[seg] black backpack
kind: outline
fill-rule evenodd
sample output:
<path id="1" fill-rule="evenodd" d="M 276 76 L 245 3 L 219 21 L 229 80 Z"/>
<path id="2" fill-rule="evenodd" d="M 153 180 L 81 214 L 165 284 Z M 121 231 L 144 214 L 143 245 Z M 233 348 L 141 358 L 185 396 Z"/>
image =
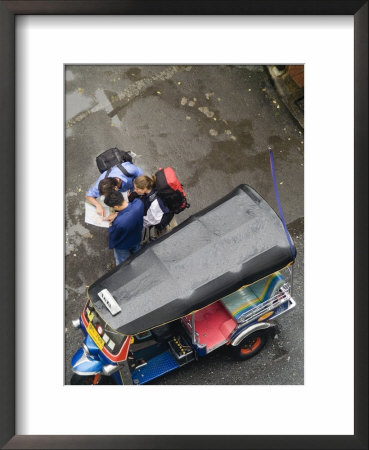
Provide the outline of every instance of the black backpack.
<path id="1" fill-rule="evenodd" d="M 123 151 L 117 148 L 110 148 L 102 153 L 96 157 L 96 163 L 99 171 L 102 173 L 108 170 L 117 165 L 120 166 L 124 162 L 128 162 L 132 163 L 132 156 L 130 152 Z"/>

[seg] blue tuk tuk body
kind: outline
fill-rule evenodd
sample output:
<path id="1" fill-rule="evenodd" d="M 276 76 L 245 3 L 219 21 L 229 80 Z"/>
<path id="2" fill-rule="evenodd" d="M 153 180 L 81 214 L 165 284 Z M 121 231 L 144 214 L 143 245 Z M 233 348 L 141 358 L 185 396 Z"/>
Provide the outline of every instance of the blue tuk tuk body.
<path id="1" fill-rule="evenodd" d="M 84 344 L 72 358 L 72 368 L 76 375 L 71 382 L 88 383 L 143 384 L 206 355 L 223 345 L 228 345 L 239 359 L 248 359 L 260 351 L 275 328 L 274 319 L 296 306 L 291 294 L 293 266 L 296 252 L 291 246 L 291 239 L 286 234 L 280 219 L 264 199 L 248 185 L 241 185 L 225 197 L 202 211 L 192 216 L 166 235 L 144 247 L 141 251 L 95 282 L 88 290 L 89 298 L 80 318 L 73 324 L 84 332 Z"/>

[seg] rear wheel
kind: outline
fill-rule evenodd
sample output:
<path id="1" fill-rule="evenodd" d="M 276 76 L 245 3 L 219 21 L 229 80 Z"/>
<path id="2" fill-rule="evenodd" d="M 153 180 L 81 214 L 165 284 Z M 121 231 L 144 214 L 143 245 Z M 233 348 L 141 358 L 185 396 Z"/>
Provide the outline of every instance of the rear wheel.
<path id="1" fill-rule="evenodd" d="M 238 359 L 245 360 L 249 359 L 255 355 L 260 352 L 265 345 L 268 339 L 268 332 L 265 330 L 260 330 L 253 333 L 245 338 L 235 347 L 234 346 L 234 351 L 235 355 Z"/>

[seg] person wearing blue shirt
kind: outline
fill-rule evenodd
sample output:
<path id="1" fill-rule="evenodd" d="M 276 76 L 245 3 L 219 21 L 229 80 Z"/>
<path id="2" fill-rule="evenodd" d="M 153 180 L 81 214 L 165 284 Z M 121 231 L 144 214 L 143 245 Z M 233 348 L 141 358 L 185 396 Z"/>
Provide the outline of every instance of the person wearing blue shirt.
<path id="1" fill-rule="evenodd" d="M 109 248 L 114 250 L 116 265 L 120 264 L 130 256 L 140 250 L 140 245 L 143 226 L 143 218 L 144 206 L 142 201 L 138 198 L 134 199 L 132 203 L 128 203 L 124 198 L 121 192 L 117 191 L 113 191 L 105 197 L 104 202 L 109 206 L 113 208 L 117 213 L 109 228 Z"/>
<path id="2" fill-rule="evenodd" d="M 103 180 L 112 181 L 115 190 L 123 193 L 128 191 L 133 190 L 133 180 L 138 176 L 142 175 L 143 173 L 142 169 L 129 162 L 124 162 L 120 165 L 132 176 L 125 175 L 119 167 L 120 166 L 115 166 L 109 170 L 108 176 L 107 173 L 108 171 L 103 172 L 98 179 L 94 185 L 87 191 L 86 195 L 86 199 L 97 208 L 97 213 L 103 217 L 104 211 L 102 205 L 96 199 L 101 195 L 105 195 L 107 192 L 101 192 L 100 187 L 100 183 Z"/>

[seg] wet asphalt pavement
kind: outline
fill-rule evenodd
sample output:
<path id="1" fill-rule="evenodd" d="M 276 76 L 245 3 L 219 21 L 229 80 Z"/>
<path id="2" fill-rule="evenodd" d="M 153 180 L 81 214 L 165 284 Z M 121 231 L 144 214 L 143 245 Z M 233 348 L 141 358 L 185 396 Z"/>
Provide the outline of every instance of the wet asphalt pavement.
<path id="1" fill-rule="evenodd" d="M 154 173 L 158 167 L 173 166 L 187 193 L 191 208 L 176 216 L 178 223 L 220 198 L 242 183 L 250 184 L 278 212 L 270 169 L 268 146 L 273 148 L 279 191 L 285 219 L 297 249 L 297 257 L 294 270 L 294 297 L 297 307 L 279 318 L 280 333 L 268 343 L 261 353 L 248 361 L 242 362 L 234 360 L 228 348 L 222 347 L 200 360 L 156 380 L 152 384 L 256 384 L 292 385 L 304 383 L 304 183 L 304 138 L 303 131 L 279 98 L 265 68 L 261 66 L 87 66 L 66 66 L 65 75 L 66 114 L 65 171 L 65 383 L 69 384 L 72 373 L 70 365 L 72 356 L 82 343 L 82 333 L 71 326 L 71 320 L 78 317 L 86 300 L 86 287 L 114 266 L 113 253 L 107 246 L 107 229 L 86 224 L 84 220 L 85 191 L 100 176 L 95 163 L 96 156 L 107 148 L 116 147 L 137 153 L 135 161 L 148 175 Z"/>

